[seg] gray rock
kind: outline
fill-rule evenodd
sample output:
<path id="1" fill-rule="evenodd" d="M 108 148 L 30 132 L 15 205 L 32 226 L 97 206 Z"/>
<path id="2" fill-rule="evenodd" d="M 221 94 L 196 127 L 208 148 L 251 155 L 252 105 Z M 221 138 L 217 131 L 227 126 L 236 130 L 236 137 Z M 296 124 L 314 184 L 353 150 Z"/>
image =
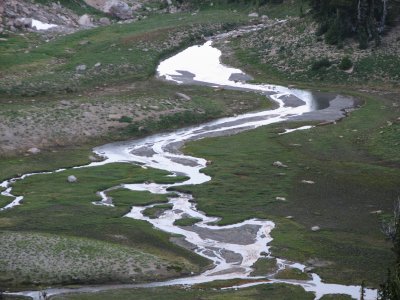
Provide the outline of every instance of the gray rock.
<path id="1" fill-rule="evenodd" d="M 101 63 L 99 62 L 95 64 L 95 65 L 93 66 L 97 68 L 101 66 Z"/>
<path id="2" fill-rule="evenodd" d="M 79 18 L 78 23 L 80 26 L 87 27 L 91 27 L 93 26 L 92 19 L 89 14 L 85 14 L 83 15 Z"/>
<path id="3" fill-rule="evenodd" d="M 103 25 L 110 25 L 111 23 L 110 19 L 106 17 L 103 17 L 99 19 L 99 23 Z"/>
<path id="4" fill-rule="evenodd" d="M 315 182 L 310 180 L 302 180 L 301 183 L 306 184 L 315 184 Z"/>
<path id="5" fill-rule="evenodd" d="M 34 148 L 30 148 L 30 149 L 26 151 L 32 154 L 37 154 L 41 152 L 41 150 L 37 148 L 33 147 Z"/>
<path id="6" fill-rule="evenodd" d="M 322 229 L 318 226 L 314 226 L 312 228 L 311 226 L 311 230 L 314 232 L 319 231 Z"/>
<path id="7" fill-rule="evenodd" d="M 32 26 L 32 19 L 30 18 L 19 18 L 15 19 L 13 24 L 15 28 L 23 29 L 26 28 L 31 28 Z"/>
<path id="8" fill-rule="evenodd" d="M 75 175 L 70 175 L 69 177 L 68 175 L 67 181 L 70 183 L 74 183 L 78 181 L 77 177 L 73 176 Z"/>
<path id="9" fill-rule="evenodd" d="M 60 104 L 64 106 L 68 106 L 72 103 L 70 101 L 66 100 L 62 100 L 61 99 Z"/>
<path id="10" fill-rule="evenodd" d="M 76 67 L 76 71 L 78 72 L 82 72 L 86 71 L 87 67 L 86 65 L 82 64 L 83 65 L 79 65 Z"/>
<path id="11" fill-rule="evenodd" d="M 272 164 L 272 165 L 280 168 L 288 168 L 288 166 L 279 161 L 277 161 Z"/>
<path id="12" fill-rule="evenodd" d="M 248 16 L 248 17 L 253 18 L 258 18 L 259 16 L 259 14 L 255 12 L 254 13 L 250 13 Z"/>
<path id="13" fill-rule="evenodd" d="M 105 9 L 109 14 L 123 20 L 131 19 L 133 16 L 133 12 L 132 8 L 128 6 L 128 4 L 122 1 L 117 0 L 113 0 L 113 1 L 108 2 Z"/>
<path id="14" fill-rule="evenodd" d="M 182 99 L 188 101 L 192 100 L 191 99 L 191 97 L 185 94 L 177 92 L 176 95 L 177 96 Z"/>

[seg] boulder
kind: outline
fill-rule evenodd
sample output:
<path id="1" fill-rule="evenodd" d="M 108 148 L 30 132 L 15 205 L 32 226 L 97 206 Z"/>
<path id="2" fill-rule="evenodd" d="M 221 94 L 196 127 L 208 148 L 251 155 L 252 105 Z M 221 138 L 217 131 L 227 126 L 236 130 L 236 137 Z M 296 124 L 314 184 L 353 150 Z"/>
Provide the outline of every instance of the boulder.
<path id="1" fill-rule="evenodd" d="M 318 226 L 314 226 L 310 228 L 312 229 L 311 230 L 314 232 L 319 231 L 321 228 Z"/>
<path id="2" fill-rule="evenodd" d="M 122 1 L 118 0 L 112 0 L 114 1 L 110 1 L 105 4 L 105 11 L 109 13 L 111 15 L 120 19 L 124 20 L 131 19 L 133 16 L 133 11 L 131 7 L 126 3 Z"/>
<path id="3" fill-rule="evenodd" d="M 283 168 L 288 168 L 288 166 L 279 161 L 277 161 L 272 164 L 272 165 L 276 167 Z"/>
<path id="4" fill-rule="evenodd" d="M 37 154 L 41 152 L 41 150 L 37 148 L 33 147 L 34 148 L 30 148 L 30 149 L 26 151 L 32 154 Z"/>
<path id="5" fill-rule="evenodd" d="M 310 180 L 302 180 L 301 183 L 306 184 L 315 184 L 315 182 Z"/>
<path id="6" fill-rule="evenodd" d="M 83 65 L 79 65 L 76 67 L 76 71 L 78 72 L 82 72 L 86 71 L 87 67 L 86 65 L 82 64 Z"/>
<path id="7" fill-rule="evenodd" d="M 103 17 L 99 19 L 99 23 L 102 25 L 110 25 L 111 23 L 110 19 L 106 17 Z"/>
<path id="8" fill-rule="evenodd" d="M 14 21 L 13 25 L 14 27 L 19 29 L 30 28 L 32 27 L 32 19 L 30 18 L 16 18 Z"/>
<path id="9" fill-rule="evenodd" d="M 258 18 L 259 16 L 259 14 L 255 12 L 254 13 L 250 13 L 248 16 L 248 17 L 253 18 Z"/>
<path id="10" fill-rule="evenodd" d="M 87 27 L 92 27 L 93 25 L 91 16 L 87 14 L 82 15 L 79 19 L 78 22 L 78 23 L 80 26 Z"/>
<path id="11" fill-rule="evenodd" d="M 191 97 L 185 94 L 177 92 L 176 95 L 177 96 L 183 100 L 190 101 L 191 99 Z"/>
<path id="12" fill-rule="evenodd" d="M 78 181 L 77 177 L 73 176 L 75 175 L 70 175 L 69 177 L 68 175 L 67 181 L 70 183 L 74 183 Z"/>

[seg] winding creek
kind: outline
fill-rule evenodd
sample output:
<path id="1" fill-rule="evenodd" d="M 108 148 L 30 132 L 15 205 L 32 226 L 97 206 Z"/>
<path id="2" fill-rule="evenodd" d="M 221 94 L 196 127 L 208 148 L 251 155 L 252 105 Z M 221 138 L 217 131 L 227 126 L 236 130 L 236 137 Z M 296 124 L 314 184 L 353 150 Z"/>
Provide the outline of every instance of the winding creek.
<path id="1" fill-rule="evenodd" d="M 345 109 L 352 108 L 355 104 L 353 99 L 337 95 L 330 95 L 272 85 L 252 84 L 245 82 L 249 77 L 240 70 L 225 66 L 220 63 L 221 52 L 212 46 L 214 41 L 209 40 L 203 45 L 191 47 L 164 61 L 158 66 L 158 75 L 165 80 L 172 81 L 178 84 L 200 84 L 216 88 L 222 88 L 260 93 L 274 100 L 279 105 L 276 109 L 245 114 L 221 119 L 197 126 L 181 129 L 174 132 L 154 135 L 142 139 L 109 144 L 95 148 L 94 152 L 102 156 L 105 160 L 82 167 L 89 167 L 118 162 L 125 162 L 138 164 L 145 168 L 149 167 L 169 171 L 174 175 L 186 175 L 189 179 L 185 182 L 173 184 L 160 184 L 150 183 L 121 185 L 122 187 L 136 191 L 148 191 L 152 193 L 163 194 L 170 193 L 169 189 L 176 186 L 202 184 L 212 179 L 200 171 L 207 166 L 207 160 L 182 154 L 179 150 L 184 143 L 208 137 L 228 135 L 287 120 L 336 120 L 345 116 Z M 178 234 L 184 237 L 186 245 L 198 254 L 213 261 L 214 267 L 199 275 L 162 282 L 143 284 L 90 286 L 76 289 L 62 288 L 46 289 L 47 295 L 80 292 L 93 292 L 112 289 L 140 287 L 152 287 L 178 285 L 188 285 L 235 278 L 254 279 L 252 283 L 230 288 L 241 288 L 261 284 L 284 283 L 301 286 L 307 291 L 314 292 L 318 300 L 324 295 L 335 293 L 346 294 L 359 300 L 361 287 L 323 283 L 317 274 L 312 273 L 308 281 L 274 279 L 274 273 L 264 277 L 251 277 L 252 265 L 262 256 L 272 257 L 268 246 L 272 239 L 270 235 L 275 226 L 273 222 L 266 220 L 252 219 L 236 224 L 221 226 L 212 225 L 218 219 L 207 216 L 197 209 L 191 195 L 180 192 L 169 198 L 169 203 L 173 205 L 172 209 L 165 212 L 155 219 L 150 219 L 142 214 L 145 209 L 153 206 L 133 207 L 125 217 L 147 221 L 156 228 L 169 233 Z M 0 210 L 7 209 L 22 204 L 22 197 L 12 195 L 12 183 L 36 174 L 29 174 L 6 181 L 0 185 L 7 189 L 1 194 L 14 197 L 14 201 Z M 189 216 L 202 220 L 193 226 L 181 227 L 174 225 L 174 221 Z M 306 265 L 277 259 L 278 269 L 295 268 L 305 271 Z M 93 204 L 112 206 L 112 200 L 107 197 L 107 191 L 101 191 L 102 200 Z M 14 294 L 29 296 L 39 300 L 39 291 L 27 291 Z M 376 299 L 376 290 L 367 289 L 365 299 Z M 294 130 L 309 130 L 312 126 L 304 126 Z M 290 134 L 293 130 L 288 130 L 282 134 Z"/>

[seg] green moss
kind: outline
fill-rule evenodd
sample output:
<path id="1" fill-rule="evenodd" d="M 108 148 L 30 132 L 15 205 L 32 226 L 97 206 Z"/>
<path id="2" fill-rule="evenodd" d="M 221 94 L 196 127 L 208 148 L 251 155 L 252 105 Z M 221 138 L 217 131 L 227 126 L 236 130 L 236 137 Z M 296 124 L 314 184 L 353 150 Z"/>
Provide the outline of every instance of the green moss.
<path id="1" fill-rule="evenodd" d="M 212 290 L 206 287 L 201 289 L 191 288 L 193 289 L 183 289 L 179 287 L 157 288 L 126 290 L 119 290 L 90 294 L 62 295 L 53 298 L 59 300 L 69 299 L 73 300 L 110 299 L 132 299 L 154 300 L 158 299 L 173 300 L 177 299 L 188 300 L 196 299 L 213 300 L 247 300 L 266 299 L 277 300 L 288 299 L 309 300 L 314 299 L 314 294 L 305 292 L 301 287 L 280 284 L 270 284 L 266 285 L 261 285 L 256 287 L 240 289 L 236 291 L 230 290 Z"/>
<path id="2" fill-rule="evenodd" d="M 132 204 L 121 199 L 115 208 L 96 206 L 91 202 L 100 200 L 95 193 L 123 183 L 139 183 L 150 180 L 161 183 L 175 183 L 179 178 L 168 177 L 168 172 L 141 168 L 127 163 L 124 164 L 111 164 L 99 167 L 74 169 L 47 175 L 37 175 L 15 183 L 13 193 L 24 196 L 24 203 L 20 206 L 0 213 L 0 231 L 11 231 L 20 232 L 29 231 L 87 238 L 108 243 L 124 245 L 133 249 L 152 254 L 168 261 L 173 265 L 180 260 L 185 266 L 185 270 L 191 269 L 195 271 L 208 264 L 206 260 L 169 242 L 169 235 L 160 231 L 155 231 L 149 223 L 122 217 L 130 210 Z M 78 179 L 77 183 L 72 184 L 67 182 L 68 175 L 75 175 Z M 147 194 L 141 197 L 141 201 L 150 200 Z"/>
<path id="3" fill-rule="evenodd" d="M 149 205 L 155 203 L 164 202 L 168 202 L 168 194 L 166 195 L 153 194 L 149 192 L 141 192 L 133 191 L 126 189 L 118 189 L 107 192 L 107 195 L 113 199 L 113 203 L 117 206 L 144 206 Z"/>
<path id="4" fill-rule="evenodd" d="M 261 258 L 256 261 L 256 263 L 251 267 L 255 269 L 254 270 L 251 274 L 253 276 L 263 276 L 276 272 L 278 267 L 277 266 L 277 261 L 276 259 L 268 258 Z"/>
<path id="5" fill-rule="evenodd" d="M 173 205 L 171 204 L 164 204 L 160 205 L 156 205 L 152 207 L 148 208 L 147 208 L 143 211 L 143 215 L 144 215 L 150 218 L 156 218 L 160 215 L 164 213 L 164 212 L 173 208 Z"/>
<path id="6" fill-rule="evenodd" d="M 174 222 L 174 225 L 179 226 L 192 226 L 202 220 L 198 218 L 181 218 L 183 219 L 179 219 Z"/>
<path id="7" fill-rule="evenodd" d="M 303 280 L 307 280 L 311 279 L 311 276 L 310 275 L 305 273 L 298 269 L 286 268 L 285 269 L 278 272 L 275 277 L 279 279 L 286 279 Z"/>
<path id="8" fill-rule="evenodd" d="M 1 208 L 7 205 L 12 202 L 13 198 L 4 196 L 2 195 L 0 195 L 0 208 Z"/>
<path id="9" fill-rule="evenodd" d="M 210 215 L 222 217 L 220 224 L 229 224 L 251 218 L 273 219 L 278 225 L 273 231 L 272 251 L 274 255 L 294 261 L 306 262 L 315 258 L 329 263 L 324 266 L 316 266 L 317 271 L 328 281 L 358 284 L 365 278 L 369 284 L 378 285 L 385 277 L 387 266 L 391 264 L 393 257 L 389 243 L 380 231 L 380 219 L 370 211 L 378 210 L 391 211 L 395 200 L 398 196 L 398 183 L 400 179 L 400 172 L 396 164 L 399 158 L 400 152 L 391 151 L 393 145 L 376 143 L 377 147 L 371 147 L 370 141 L 380 134 L 382 124 L 398 115 L 398 109 L 384 105 L 389 100 L 357 95 L 367 101 L 361 110 L 352 113 L 350 117 L 335 125 L 318 127 L 307 131 L 299 131 L 286 135 L 276 135 L 292 125 L 277 124 L 233 136 L 200 140 L 189 144 L 183 149 L 186 153 L 213 161 L 203 172 L 213 177 L 211 181 L 199 186 L 189 186 L 181 188 L 193 193 L 200 209 Z M 276 168 L 272 164 L 278 160 L 290 166 L 284 170 Z M 324 230 L 312 232 L 310 227 L 318 225 Z M 303 184 L 302 180 L 315 181 L 313 185 Z M 275 197 L 285 197 L 288 201 L 277 201 Z M 393 155 L 382 155 L 386 149 Z M 293 215 L 293 220 L 284 219 Z M 278 176 L 283 172 L 286 176 Z"/>

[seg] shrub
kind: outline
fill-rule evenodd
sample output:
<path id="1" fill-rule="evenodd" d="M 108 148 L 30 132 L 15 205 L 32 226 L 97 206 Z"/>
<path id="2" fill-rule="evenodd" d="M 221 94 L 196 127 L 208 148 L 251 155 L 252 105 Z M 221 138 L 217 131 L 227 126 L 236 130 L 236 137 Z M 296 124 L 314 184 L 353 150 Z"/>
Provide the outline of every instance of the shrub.
<path id="1" fill-rule="evenodd" d="M 343 70 L 347 70 L 351 68 L 353 65 L 353 64 L 351 60 L 348 56 L 344 56 L 346 57 L 343 57 L 339 65 L 338 64 L 339 69 Z"/>
<path id="2" fill-rule="evenodd" d="M 323 58 L 318 60 L 317 60 L 312 63 L 311 66 L 311 70 L 314 71 L 318 71 L 322 69 L 327 68 L 332 65 L 328 58 Z"/>
<path id="3" fill-rule="evenodd" d="M 122 123 L 131 123 L 133 119 L 130 117 L 126 116 L 122 116 L 118 121 Z"/>

